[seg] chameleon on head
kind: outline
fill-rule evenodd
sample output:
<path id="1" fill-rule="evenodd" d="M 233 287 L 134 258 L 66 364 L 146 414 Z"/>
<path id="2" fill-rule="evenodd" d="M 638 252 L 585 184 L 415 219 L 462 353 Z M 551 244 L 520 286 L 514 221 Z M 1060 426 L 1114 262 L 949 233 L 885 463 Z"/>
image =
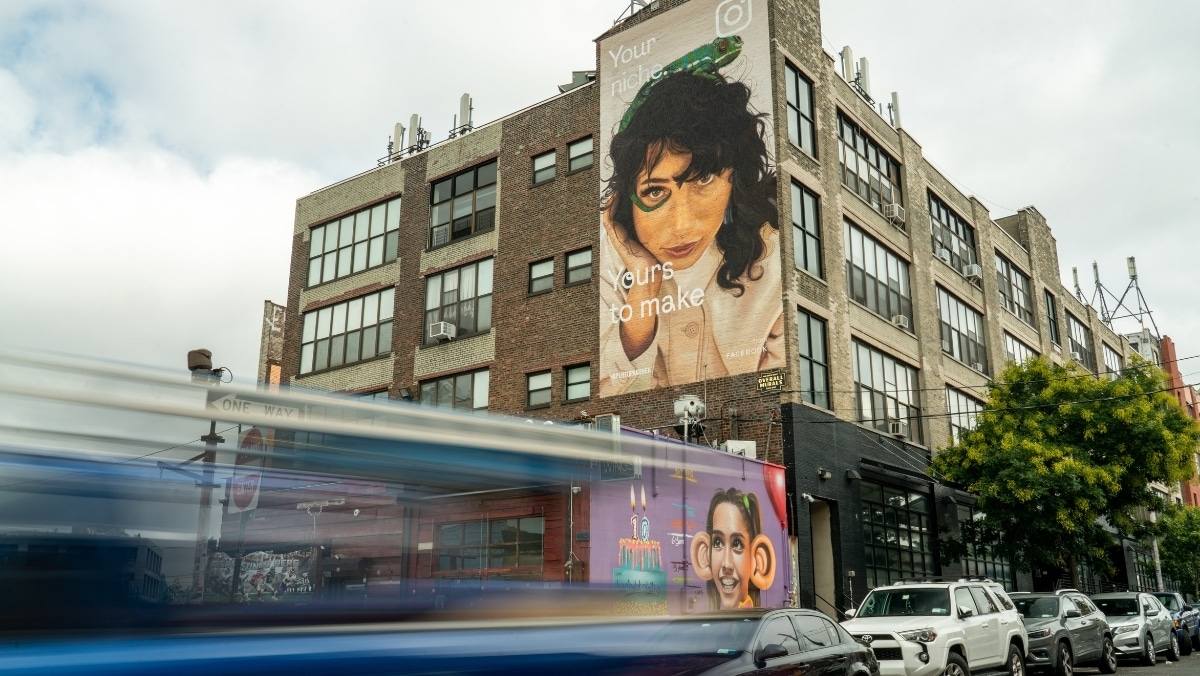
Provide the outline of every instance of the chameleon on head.
<path id="1" fill-rule="evenodd" d="M 645 83 L 634 98 L 620 121 L 619 131 L 625 131 L 637 110 L 645 100 L 653 86 L 665 76 L 676 73 L 687 73 L 712 79 L 717 77 L 719 69 L 733 62 L 741 52 L 743 40 L 735 35 L 716 39 L 687 53 L 663 67 L 658 75 Z"/>

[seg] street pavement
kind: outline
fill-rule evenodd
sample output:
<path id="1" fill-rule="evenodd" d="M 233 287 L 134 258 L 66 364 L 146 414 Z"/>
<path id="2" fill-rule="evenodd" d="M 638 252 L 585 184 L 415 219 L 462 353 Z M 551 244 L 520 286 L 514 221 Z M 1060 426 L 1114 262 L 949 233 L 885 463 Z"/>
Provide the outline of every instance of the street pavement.
<path id="1" fill-rule="evenodd" d="M 1200 676 L 1200 651 L 1194 651 L 1191 655 L 1181 657 L 1180 661 L 1176 662 L 1167 661 L 1166 657 L 1161 655 L 1154 666 L 1142 666 L 1139 662 L 1122 660 L 1119 664 L 1116 676 Z M 1081 667 L 1076 669 L 1076 673 L 1080 676 L 1099 676 L 1099 669 Z"/>

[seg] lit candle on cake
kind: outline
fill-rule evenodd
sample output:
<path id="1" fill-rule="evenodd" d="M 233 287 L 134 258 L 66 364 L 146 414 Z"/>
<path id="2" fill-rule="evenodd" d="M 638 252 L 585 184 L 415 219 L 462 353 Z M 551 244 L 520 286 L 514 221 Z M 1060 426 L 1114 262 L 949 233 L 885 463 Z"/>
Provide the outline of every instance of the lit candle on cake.
<path id="1" fill-rule="evenodd" d="M 632 540 L 637 540 L 639 531 L 639 520 L 636 511 L 637 507 L 635 489 L 632 483 L 630 488 L 631 498 L 631 509 L 633 513 L 631 520 Z"/>

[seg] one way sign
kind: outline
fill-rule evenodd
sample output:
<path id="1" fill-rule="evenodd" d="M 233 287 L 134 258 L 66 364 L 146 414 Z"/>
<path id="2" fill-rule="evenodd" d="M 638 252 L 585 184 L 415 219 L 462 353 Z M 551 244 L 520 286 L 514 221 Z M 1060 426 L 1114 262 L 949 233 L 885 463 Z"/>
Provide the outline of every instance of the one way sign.
<path id="1" fill-rule="evenodd" d="M 271 402 L 249 399 L 233 394 L 215 398 L 215 393 L 210 391 L 210 396 L 207 406 L 223 413 L 234 413 L 272 417 L 284 421 L 295 421 L 303 418 L 303 411 L 299 408 L 283 406 Z"/>

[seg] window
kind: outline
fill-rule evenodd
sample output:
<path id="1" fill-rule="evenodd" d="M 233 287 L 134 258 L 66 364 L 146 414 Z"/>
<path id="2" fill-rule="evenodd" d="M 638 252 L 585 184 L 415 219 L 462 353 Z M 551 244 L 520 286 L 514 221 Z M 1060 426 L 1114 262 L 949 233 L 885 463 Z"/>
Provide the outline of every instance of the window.
<path id="1" fill-rule="evenodd" d="M 830 405 L 829 396 L 829 383 L 826 334 L 826 323 L 802 310 L 798 310 L 798 318 L 802 398 L 805 402 L 828 409 Z"/>
<path id="2" fill-rule="evenodd" d="M 396 260 L 397 254 L 401 199 L 397 198 L 310 229 L 310 248 L 307 285 L 310 287 L 363 271 Z"/>
<path id="3" fill-rule="evenodd" d="M 829 647 L 840 643 L 840 635 L 828 621 L 816 616 L 801 614 L 792 616 L 801 637 L 804 650 L 816 650 Z"/>
<path id="4" fill-rule="evenodd" d="M 780 615 L 767 620 L 760 631 L 756 646 L 761 647 L 774 643 L 783 646 L 789 655 L 800 653 L 800 646 L 796 631 L 789 618 L 785 615 Z"/>
<path id="5" fill-rule="evenodd" d="M 1061 345 L 1055 296 L 1047 290 L 1044 294 L 1047 321 L 1048 325 L 1049 337 L 1052 343 L 1056 345 Z"/>
<path id="6" fill-rule="evenodd" d="M 890 356 L 855 340 L 852 350 L 858 420 L 885 433 L 889 431 L 889 422 L 896 420 L 909 422 L 909 436 L 918 443 L 921 439 L 920 426 L 921 421 L 917 395 L 919 388 L 916 369 L 900 362 Z"/>
<path id="7" fill-rule="evenodd" d="M 983 403 L 954 388 L 948 386 L 946 390 L 948 419 L 951 433 L 951 443 L 958 443 L 961 439 L 964 432 L 974 428 L 978 414 L 983 409 Z"/>
<path id="8" fill-rule="evenodd" d="M 965 265 L 977 262 L 975 229 L 960 217 L 932 193 L 928 193 L 931 219 L 933 253 L 940 258 L 948 259 L 948 263 L 957 270 L 961 271 Z"/>
<path id="9" fill-rule="evenodd" d="M 865 563 L 867 570 L 867 588 L 882 586 L 903 578 L 924 577 L 936 573 L 933 552 L 933 543 L 938 536 L 932 525 L 928 495 L 900 487 L 876 483 L 865 479 L 860 482 Z"/>
<path id="10" fill-rule="evenodd" d="M 995 255 L 1000 300 L 1003 307 L 1015 315 L 1028 325 L 1033 325 L 1032 299 L 1030 289 L 1030 278 L 1014 266 L 1000 254 Z"/>
<path id="11" fill-rule="evenodd" d="M 305 313 L 303 318 L 300 375 L 355 363 L 391 353 L 395 288 L 389 288 L 382 291 Z"/>
<path id="12" fill-rule="evenodd" d="M 821 253 L 820 226 L 817 196 L 795 182 L 791 186 L 794 259 L 796 267 L 805 270 L 819 278 L 823 278 L 823 270 Z"/>
<path id="13" fill-rule="evenodd" d="M 380 391 L 357 393 L 351 395 L 352 397 L 360 400 L 373 401 L 389 401 L 389 391 L 386 389 Z"/>
<path id="14" fill-rule="evenodd" d="M 588 137 L 572 143 L 568 145 L 568 172 L 575 172 L 592 166 L 594 159 L 594 142 L 593 137 Z"/>
<path id="15" fill-rule="evenodd" d="M 857 126 L 839 113 L 839 158 L 842 183 L 849 189 L 857 194 L 876 210 L 882 213 L 883 206 L 890 204 L 901 204 L 900 175 L 900 164 L 884 151 Z"/>
<path id="16" fill-rule="evenodd" d="M 426 406 L 471 411 L 486 411 L 488 403 L 490 374 L 488 370 L 483 370 L 448 376 L 421 383 L 420 403 Z"/>
<path id="17" fill-rule="evenodd" d="M 972 586 L 969 589 L 979 608 L 982 614 L 989 614 L 999 612 L 999 609 L 991 597 L 985 591 L 982 587 Z"/>
<path id="18" fill-rule="evenodd" d="M 551 395 L 552 379 L 551 372 L 547 370 L 542 372 L 527 375 L 527 407 L 537 407 L 546 406 L 551 403 Z"/>
<path id="19" fill-rule="evenodd" d="M 983 317 L 980 313 L 941 287 L 937 287 L 937 293 L 940 321 L 942 348 L 943 352 L 981 372 L 988 373 L 988 363 L 984 335 Z"/>
<path id="20" fill-rule="evenodd" d="M 503 519 L 481 519 L 464 522 L 438 524 L 436 548 L 434 558 L 436 572 L 479 571 L 518 568 L 539 568 L 543 565 L 544 542 L 544 516 Z"/>
<path id="21" fill-rule="evenodd" d="M 473 234 L 492 230 L 495 223 L 497 161 L 493 161 L 434 183 L 431 190 L 431 230 L 430 247 L 437 247 Z"/>
<path id="22" fill-rule="evenodd" d="M 533 184 L 536 185 L 547 182 L 555 178 L 556 174 L 556 151 L 552 150 L 548 152 L 534 157 L 532 161 L 533 167 Z"/>
<path id="23" fill-rule="evenodd" d="M 1124 368 L 1122 355 L 1105 343 L 1102 343 L 1102 353 L 1106 371 L 1116 376 L 1120 374 Z"/>
<path id="24" fill-rule="evenodd" d="M 565 369 L 566 382 L 565 401 L 576 401 L 589 399 L 591 395 L 590 385 L 591 377 L 591 369 L 589 364 L 579 365 L 580 366 L 569 367 Z"/>
<path id="25" fill-rule="evenodd" d="M 844 221 L 847 258 L 847 283 L 851 298 L 889 320 L 896 315 L 902 315 L 908 318 L 911 326 L 913 314 L 909 283 L 909 265 L 849 221 Z"/>
<path id="26" fill-rule="evenodd" d="M 552 290 L 553 285 L 554 259 L 548 259 L 530 264 L 529 289 L 530 294 L 542 293 Z"/>
<path id="27" fill-rule="evenodd" d="M 1069 312 L 1066 313 L 1069 335 L 1069 349 L 1071 353 L 1071 357 L 1092 371 L 1096 372 L 1096 362 L 1094 353 L 1091 348 L 1092 341 L 1091 330 Z"/>
<path id="28" fill-rule="evenodd" d="M 1035 350 L 1006 332 L 1003 335 L 1005 351 L 1005 357 L 1007 361 L 1015 362 L 1019 364 L 1039 355 Z"/>
<path id="29" fill-rule="evenodd" d="M 790 64 L 785 64 L 785 75 L 788 112 L 788 134 L 790 142 L 813 157 L 816 153 L 815 148 L 814 117 L 812 99 L 812 83 Z"/>
<path id="30" fill-rule="evenodd" d="M 430 336 L 430 328 L 436 322 L 447 322 L 456 326 L 457 338 L 487 331 L 491 328 L 493 261 L 491 258 L 430 276 L 426 280 L 426 294 L 424 344 L 437 344 Z"/>
<path id="31" fill-rule="evenodd" d="M 569 253 L 566 258 L 566 275 L 565 284 L 569 285 L 581 283 L 590 280 L 592 276 L 592 248 L 588 248 Z"/>

